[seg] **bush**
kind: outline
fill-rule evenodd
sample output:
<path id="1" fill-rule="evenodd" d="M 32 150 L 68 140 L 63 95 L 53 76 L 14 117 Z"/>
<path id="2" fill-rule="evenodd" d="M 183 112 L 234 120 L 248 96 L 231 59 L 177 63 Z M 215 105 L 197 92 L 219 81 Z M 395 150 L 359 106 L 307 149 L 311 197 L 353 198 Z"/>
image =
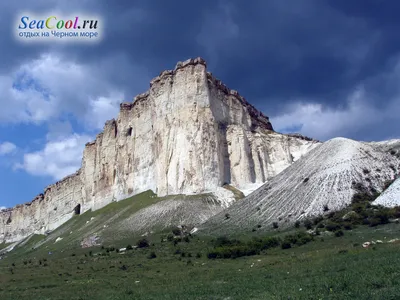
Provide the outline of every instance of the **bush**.
<path id="1" fill-rule="evenodd" d="M 234 239 L 230 239 L 225 236 L 220 236 L 215 240 L 214 245 L 216 247 L 226 246 L 237 245 L 242 244 L 242 242 L 238 240 Z"/>
<path id="2" fill-rule="evenodd" d="M 260 253 L 260 251 L 276 247 L 280 245 L 280 239 L 276 237 L 256 238 L 246 243 L 236 240 L 230 240 L 225 237 L 220 237 L 213 243 L 217 246 L 213 250 L 208 252 L 207 257 L 211 259 L 220 258 L 235 258 L 243 256 L 247 256 L 256 255 Z M 197 257 L 202 256 L 198 254 Z"/>
<path id="3" fill-rule="evenodd" d="M 225 215 L 225 219 L 230 219 L 230 216 L 227 212 Z"/>
<path id="4" fill-rule="evenodd" d="M 275 237 L 269 237 L 265 238 L 253 238 L 248 244 L 248 246 L 254 249 L 257 249 L 257 251 L 270 249 L 273 248 L 277 247 L 280 245 L 281 241 L 279 238 Z"/>
<path id="5" fill-rule="evenodd" d="M 295 228 L 299 228 L 300 226 L 300 221 L 297 220 L 295 223 Z"/>
<path id="6" fill-rule="evenodd" d="M 215 249 L 208 253 L 208 258 L 236 258 L 244 256 L 250 256 L 259 254 L 259 251 L 256 250 L 251 248 L 246 245 L 234 245 L 236 246 L 214 248 Z"/>
<path id="7" fill-rule="evenodd" d="M 379 225 L 382 224 L 380 219 L 379 218 L 375 218 L 375 217 L 373 218 L 369 218 L 368 220 L 368 224 L 370 227 L 374 227 Z"/>
<path id="8" fill-rule="evenodd" d="M 129 267 L 125 265 L 121 265 L 123 266 L 119 267 L 121 270 L 126 271 L 128 268 Z"/>
<path id="9" fill-rule="evenodd" d="M 127 251 L 128 250 L 132 250 L 133 249 L 132 244 L 131 246 L 130 244 L 126 246 Z"/>
<path id="10" fill-rule="evenodd" d="M 201 258 L 202 256 L 202 254 L 200 252 L 196 254 L 196 258 Z"/>
<path id="11" fill-rule="evenodd" d="M 273 222 L 273 224 L 272 224 L 274 229 L 277 229 L 279 226 L 278 222 Z"/>
<path id="12" fill-rule="evenodd" d="M 352 230 L 354 228 L 353 224 L 352 224 L 349 222 L 344 222 L 343 224 L 343 228 L 346 230 Z"/>
<path id="13" fill-rule="evenodd" d="M 337 223 L 330 221 L 328 221 L 325 225 L 326 230 L 334 232 L 332 231 L 335 231 L 341 229 L 341 225 Z"/>
<path id="14" fill-rule="evenodd" d="M 148 259 L 153 259 L 157 257 L 155 253 L 156 252 L 152 252 L 148 255 Z"/>
<path id="15" fill-rule="evenodd" d="M 340 237 L 344 235 L 344 232 L 341 230 L 339 230 L 335 232 L 335 236 L 338 237 Z"/>
<path id="16" fill-rule="evenodd" d="M 173 234 L 169 234 L 168 236 L 167 234 L 167 241 L 171 241 L 169 242 L 173 241 L 174 237 L 174 235 Z"/>
<path id="17" fill-rule="evenodd" d="M 291 246 L 290 242 L 283 242 L 281 246 L 282 249 L 287 249 L 291 248 Z"/>
<path id="18" fill-rule="evenodd" d="M 323 221 L 325 219 L 321 216 L 316 217 L 313 221 L 313 224 L 316 225 Z"/>
<path id="19" fill-rule="evenodd" d="M 179 228 L 174 228 L 172 231 L 172 232 L 174 236 L 180 236 L 181 234 L 181 229 Z"/>
<path id="20" fill-rule="evenodd" d="M 306 219 L 304 222 L 304 224 L 305 228 L 309 230 L 312 229 L 313 224 L 310 220 Z"/>
<path id="21" fill-rule="evenodd" d="M 147 239 L 142 239 L 137 242 L 137 247 L 140 248 L 145 248 L 149 247 L 149 243 Z"/>

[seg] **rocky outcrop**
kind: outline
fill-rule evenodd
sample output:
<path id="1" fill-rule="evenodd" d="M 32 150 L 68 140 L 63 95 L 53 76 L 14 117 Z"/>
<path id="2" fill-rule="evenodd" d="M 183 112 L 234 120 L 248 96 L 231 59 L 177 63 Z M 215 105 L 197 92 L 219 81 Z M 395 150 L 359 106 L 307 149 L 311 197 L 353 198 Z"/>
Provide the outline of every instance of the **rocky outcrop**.
<path id="1" fill-rule="evenodd" d="M 103 132 L 97 135 L 96 140 L 86 145 L 83 156 L 81 169 L 76 173 L 49 187 L 31 202 L 5 211 L 0 212 L 0 241 L 15 241 L 34 233 L 44 233 L 57 227 L 70 218 L 74 213 L 98 209 L 113 201 L 117 201 L 150 189 L 160 196 L 175 194 L 196 194 L 214 191 L 227 183 L 239 189 L 245 189 L 250 185 L 261 184 L 280 172 L 301 156 L 319 144 L 317 141 L 275 133 L 268 118 L 252 106 L 237 91 L 231 90 L 206 70 L 206 64 L 203 59 L 197 58 L 178 63 L 174 70 L 164 71 L 150 82 L 150 90 L 135 97 L 134 103 L 121 103 L 119 117 L 106 122 Z"/>

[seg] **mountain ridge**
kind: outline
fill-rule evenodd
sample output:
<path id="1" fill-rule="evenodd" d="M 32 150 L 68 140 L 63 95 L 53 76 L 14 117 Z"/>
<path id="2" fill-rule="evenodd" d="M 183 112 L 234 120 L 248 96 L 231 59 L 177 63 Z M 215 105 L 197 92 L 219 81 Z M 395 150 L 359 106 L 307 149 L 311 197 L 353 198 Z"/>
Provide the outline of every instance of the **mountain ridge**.
<path id="1" fill-rule="evenodd" d="M 228 89 L 223 83 L 206 70 L 206 64 L 203 59 L 197 58 L 178 63 L 174 70 L 164 71 L 150 82 L 150 90 L 137 96 L 133 103 L 121 103 L 118 117 L 105 123 L 104 130 L 97 135 L 95 141 L 86 144 L 82 159 L 82 166 L 77 172 L 49 186 L 31 201 L 0 212 L 0 241 L 14 241 L 19 240 L 33 233 L 43 233 L 53 230 L 71 218 L 74 214 L 99 209 L 115 201 L 119 201 L 148 190 L 152 190 L 159 196 L 179 194 L 191 195 L 210 192 L 220 195 L 221 206 L 225 206 L 234 201 L 234 194 L 221 186 L 229 184 L 240 190 L 247 190 L 251 187 L 260 185 L 283 170 L 301 156 L 320 143 L 314 140 L 300 136 L 291 136 L 275 132 L 267 116 L 257 110 L 235 90 Z"/>

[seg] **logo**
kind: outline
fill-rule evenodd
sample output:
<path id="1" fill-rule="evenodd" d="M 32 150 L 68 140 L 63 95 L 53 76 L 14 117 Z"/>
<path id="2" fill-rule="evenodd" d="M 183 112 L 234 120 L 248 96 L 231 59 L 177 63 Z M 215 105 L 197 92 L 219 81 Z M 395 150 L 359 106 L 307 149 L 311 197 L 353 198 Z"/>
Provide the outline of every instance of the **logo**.
<path id="1" fill-rule="evenodd" d="M 75 15 L 76 16 L 63 17 L 59 14 L 49 14 L 48 16 L 42 17 L 35 16 L 31 14 L 24 14 L 17 17 L 16 32 L 16 39 L 24 41 L 44 41 L 48 40 L 71 41 L 71 40 L 78 41 L 99 41 L 102 37 L 101 33 L 102 25 L 101 21 L 99 18 L 91 16 Z"/>

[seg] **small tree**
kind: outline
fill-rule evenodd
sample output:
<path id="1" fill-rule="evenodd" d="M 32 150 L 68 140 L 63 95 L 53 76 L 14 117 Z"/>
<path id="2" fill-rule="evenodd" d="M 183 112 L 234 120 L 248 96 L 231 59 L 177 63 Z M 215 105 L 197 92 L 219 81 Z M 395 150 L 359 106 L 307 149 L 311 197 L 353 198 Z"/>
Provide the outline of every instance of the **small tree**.
<path id="1" fill-rule="evenodd" d="M 137 242 L 137 247 L 140 248 L 145 248 L 149 247 L 149 243 L 147 239 L 142 239 Z"/>

